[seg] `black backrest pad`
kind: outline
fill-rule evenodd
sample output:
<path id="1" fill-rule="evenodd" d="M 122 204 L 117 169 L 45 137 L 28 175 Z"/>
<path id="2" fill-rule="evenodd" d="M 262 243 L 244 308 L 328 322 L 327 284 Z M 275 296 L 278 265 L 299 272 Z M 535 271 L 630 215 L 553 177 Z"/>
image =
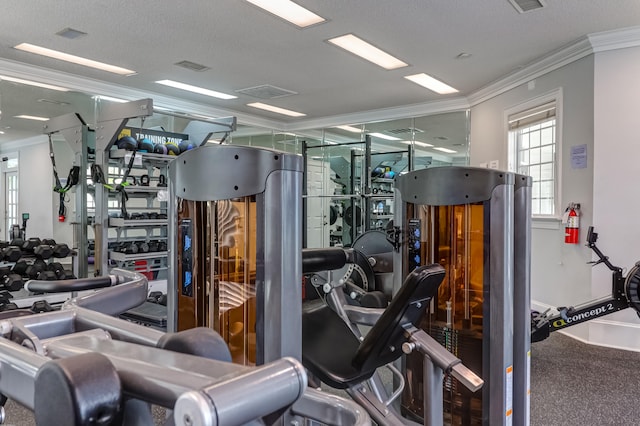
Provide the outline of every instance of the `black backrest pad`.
<path id="1" fill-rule="evenodd" d="M 376 323 L 370 330 L 361 344 L 352 362 L 355 367 L 362 371 L 372 370 L 395 360 L 402 355 L 401 344 L 406 341 L 403 326 L 410 323 L 415 326 L 425 311 L 427 302 L 436 294 L 445 274 L 445 270 L 441 265 L 433 264 L 419 267 L 409 274 L 400 289 Z"/>

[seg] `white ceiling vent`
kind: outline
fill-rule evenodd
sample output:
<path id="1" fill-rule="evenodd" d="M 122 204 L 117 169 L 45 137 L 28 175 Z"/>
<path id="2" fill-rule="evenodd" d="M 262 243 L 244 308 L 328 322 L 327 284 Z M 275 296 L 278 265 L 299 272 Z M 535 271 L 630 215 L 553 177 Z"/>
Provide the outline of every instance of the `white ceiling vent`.
<path id="1" fill-rule="evenodd" d="M 263 85 L 257 86 L 238 90 L 235 92 L 261 99 L 272 99 L 299 94 L 297 92 L 291 91 L 267 84 Z"/>
<path id="2" fill-rule="evenodd" d="M 402 134 L 415 132 L 416 133 L 424 133 L 424 130 L 417 128 L 400 128 L 402 129 L 397 129 L 387 130 L 388 133 L 397 134 Z"/>
<path id="3" fill-rule="evenodd" d="M 545 7 L 545 3 L 541 0 L 508 0 L 516 10 L 520 13 L 524 13 L 533 10 L 539 9 Z"/>
<path id="4" fill-rule="evenodd" d="M 210 69 L 209 67 L 189 61 L 185 60 L 173 64 L 193 71 L 201 72 Z"/>

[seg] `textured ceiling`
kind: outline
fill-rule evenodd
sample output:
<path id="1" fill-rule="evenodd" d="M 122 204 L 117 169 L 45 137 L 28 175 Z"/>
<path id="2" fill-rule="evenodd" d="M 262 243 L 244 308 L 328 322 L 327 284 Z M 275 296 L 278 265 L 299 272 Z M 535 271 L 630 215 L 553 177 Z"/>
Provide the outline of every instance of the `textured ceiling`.
<path id="1" fill-rule="evenodd" d="M 0 58 L 213 106 L 217 108 L 289 123 L 299 120 L 257 110 L 245 104 L 262 100 L 239 94 L 235 100 L 219 100 L 158 85 L 155 80 L 172 79 L 232 94 L 247 87 L 269 84 L 293 91 L 299 94 L 263 102 L 306 113 L 306 120 L 450 99 L 467 95 L 553 51 L 592 33 L 634 26 L 640 24 L 640 0 L 546 0 L 546 8 L 520 14 L 505 0 L 464 1 L 460 0 L 298 0 L 300 4 L 327 18 L 328 22 L 305 29 L 299 29 L 241 0 L 191 0 L 187 2 L 160 0 L 151 2 L 114 0 L 106 1 L 36 0 L 32 1 L 0 0 Z M 326 39 L 348 33 L 353 33 L 402 59 L 409 67 L 387 71 L 330 45 Z M 138 72 L 135 76 L 123 77 L 18 51 L 12 47 L 23 42 L 38 45 L 132 69 Z M 458 95 L 437 95 L 406 80 L 402 76 L 426 72 L 460 90 Z M 196 72 L 173 65 L 184 59 L 210 67 L 205 72 Z M 54 34 L 67 27 L 86 32 L 86 36 L 70 40 Z M 15 100 L 12 92 L 1 93 L 0 107 L 8 111 Z M 462 52 L 472 54 L 468 59 L 455 59 Z"/>

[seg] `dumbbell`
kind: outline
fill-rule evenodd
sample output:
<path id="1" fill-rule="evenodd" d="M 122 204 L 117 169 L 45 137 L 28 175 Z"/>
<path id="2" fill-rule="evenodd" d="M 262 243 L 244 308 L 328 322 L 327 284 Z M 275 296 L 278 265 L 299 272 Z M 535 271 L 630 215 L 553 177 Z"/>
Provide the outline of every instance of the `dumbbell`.
<path id="1" fill-rule="evenodd" d="M 68 245 L 63 243 L 61 244 L 55 244 L 53 247 L 53 257 L 58 258 L 63 258 L 67 257 L 71 254 L 71 250 L 68 246 Z"/>
<path id="2" fill-rule="evenodd" d="M 10 245 L 12 246 L 16 246 L 21 248 L 22 246 L 25 242 L 22 238 L 15 238 L 11 240 Z"/>
<path id="3" fill-rule="evenodd" d="M 57 279 L 63 280 L 68 279 L 74 279 L 76 278 L 73 273 L 69 270 L 65 270 L 63 265 L 57 262 L 53 262 L 47 265 L 47 270 L 52 272 L 56 275 Z"/>
<path id="4" fill-rule="evenodd" d="M 55 309 L 45 300 L 40 300 L 33 303 L 30 309 L 33 313 L 51 312 Z"/>
<path id="5" fill-rule="evenodd" d="M 151 292 L 150 292 L 148 297 L 147 298 L 147 302 L 154 303 L 158 304 L 160 299 L 162 295 L 162 292 L 160 291 L 153 291 Z"/>
<path id="6" fill-rule="evenodd" d="M 36 247 L 41 245 L 42 243 L 40 239 L 36 237 L 32 237 L 25 241 L 22 246 L 22 250 L 26 252 L 32 253 Z"/>
<path id="7" fill-rule="evenodd" d="M 137 254 L 138 252 L 138 245 L 134 242 L 124 242 L 117 248 L 117 252 L 118 251 L 125 254 Z"/>
<path id="8" fill-rule="evenodd" d="M 47 245 L 54 246 L 57 244 L 55 240 L 50 238 L 43 238 L 41 242 L 42 244 Z"/>
<path id="9" fill-rule="evenodd" d="M 13 246 L 9 246 L 7 247 L 2 249 L 1 255 L 2 259 L 3 259 L 8 262 L 17 262 L 23 254 L 20 248 L 21 247 Z"/>
<path id="10" fill-rule="evenodd" d="M 39 271 L 36 277 L 37 280 L 42 280 L 49 281 L 55 280 L 59 279 L 55 272 L 48 270 Z"/>
<path id="11" fill-rule="evenodd" d="M 6 290 L 12 291 L 16 291 L 20 290 L 23 286 L 22 276 L 12 272 L 11 268 L 0 268 L 0 282 Z"/>
<path id="12" fill-rule="evenodd" d="M 12 291 L 18 291 L 23 288 L 23 281 L 21 276 L 16 274 L 11 274 L 5 275 L 2 279 L 2 283 L 5 289 Z"/>
<path id="13" fill-rule="evenodd" d="M 7 241 L 2 240 L 1 242 L 0 240 L 0 249 L 2 249 L 6 248 L 11 244 Z"/>
<path id="14" fill-rule="evenodd" d="M 32 279 L 36 279 L 39 273 L 45 270 L 47 266 L 45 262 L 41 259 L 37 259 L 30 265 L 28 265 L 25 272 L 28 277 Z"/>
<path id="15" fill-rule="evenodd" d="M 50 245 L 42 244 L 37 246 L 33 249 L 33 251 L 35 256 L 41 259 L 49 259 L 54 253 L 54 247 Z"/>
<path id="16" fill-rule="evenodd" d="M 137 242 L 138 248 L 138 252 L 141 253 L 148 253 L 150 250 L 149 244 L 148 243 L 144 241 L 139 241 L 141 242 Z"/>
<path id="17" fill-rule="evenodd" d="M 167 242 L 165 241 L 159 241 L 158 246 L 158 251 L 167 251 Z"/>
<path id="18" fill-rule="evenodd" d="M 22 276 L 26 275 L 26 270 L 28 266 L 29 266 L 27 262 L 23 260 L 21 260 L 17 262 L 13 265 L 12 271 L 14 273 Z"/>
<path id="19" fill-rule="evenodd" d="M 157 252 L 158 250 L 159 242 L 156 240 L 151 240 L 148 242 L 149 252 Z"/>

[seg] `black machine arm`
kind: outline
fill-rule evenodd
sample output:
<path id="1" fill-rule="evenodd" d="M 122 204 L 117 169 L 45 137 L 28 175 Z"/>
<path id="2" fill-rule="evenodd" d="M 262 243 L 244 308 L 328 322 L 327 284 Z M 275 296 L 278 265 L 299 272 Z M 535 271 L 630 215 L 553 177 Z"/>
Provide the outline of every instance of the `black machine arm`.
<path id="1" fill-rule="evenodd" d="M 612 271 L 612 291 L 611 295 L 602 299 L 590 301 L 584 304 L 573 307 L 557 307 L 558 313 L 554 315 L 548 315 L 549 310 L 541 315 L 532 315 L 532 322 L 531 341 L 536 342 L 546 339 L 551 332 L 555 331 L 631 307 L 637 310 L 640 304 L 635 302 L 638 298 L 638 290 L 640 286 L 636 285 L 630 290 L 627 285 L 627 280 L 633 284 L 640 281 L 635 276 L 639 274 L 637 266 L 629 273 L 630 280 L 623 276 L 623 269 L 612 264 L 609 260 L 596 245 L 598 235 L 590 225 L 587 234 L 587 245 L 597 256 L 599 260 L 588 263 L 594 266 L 602 263 Z"/>

